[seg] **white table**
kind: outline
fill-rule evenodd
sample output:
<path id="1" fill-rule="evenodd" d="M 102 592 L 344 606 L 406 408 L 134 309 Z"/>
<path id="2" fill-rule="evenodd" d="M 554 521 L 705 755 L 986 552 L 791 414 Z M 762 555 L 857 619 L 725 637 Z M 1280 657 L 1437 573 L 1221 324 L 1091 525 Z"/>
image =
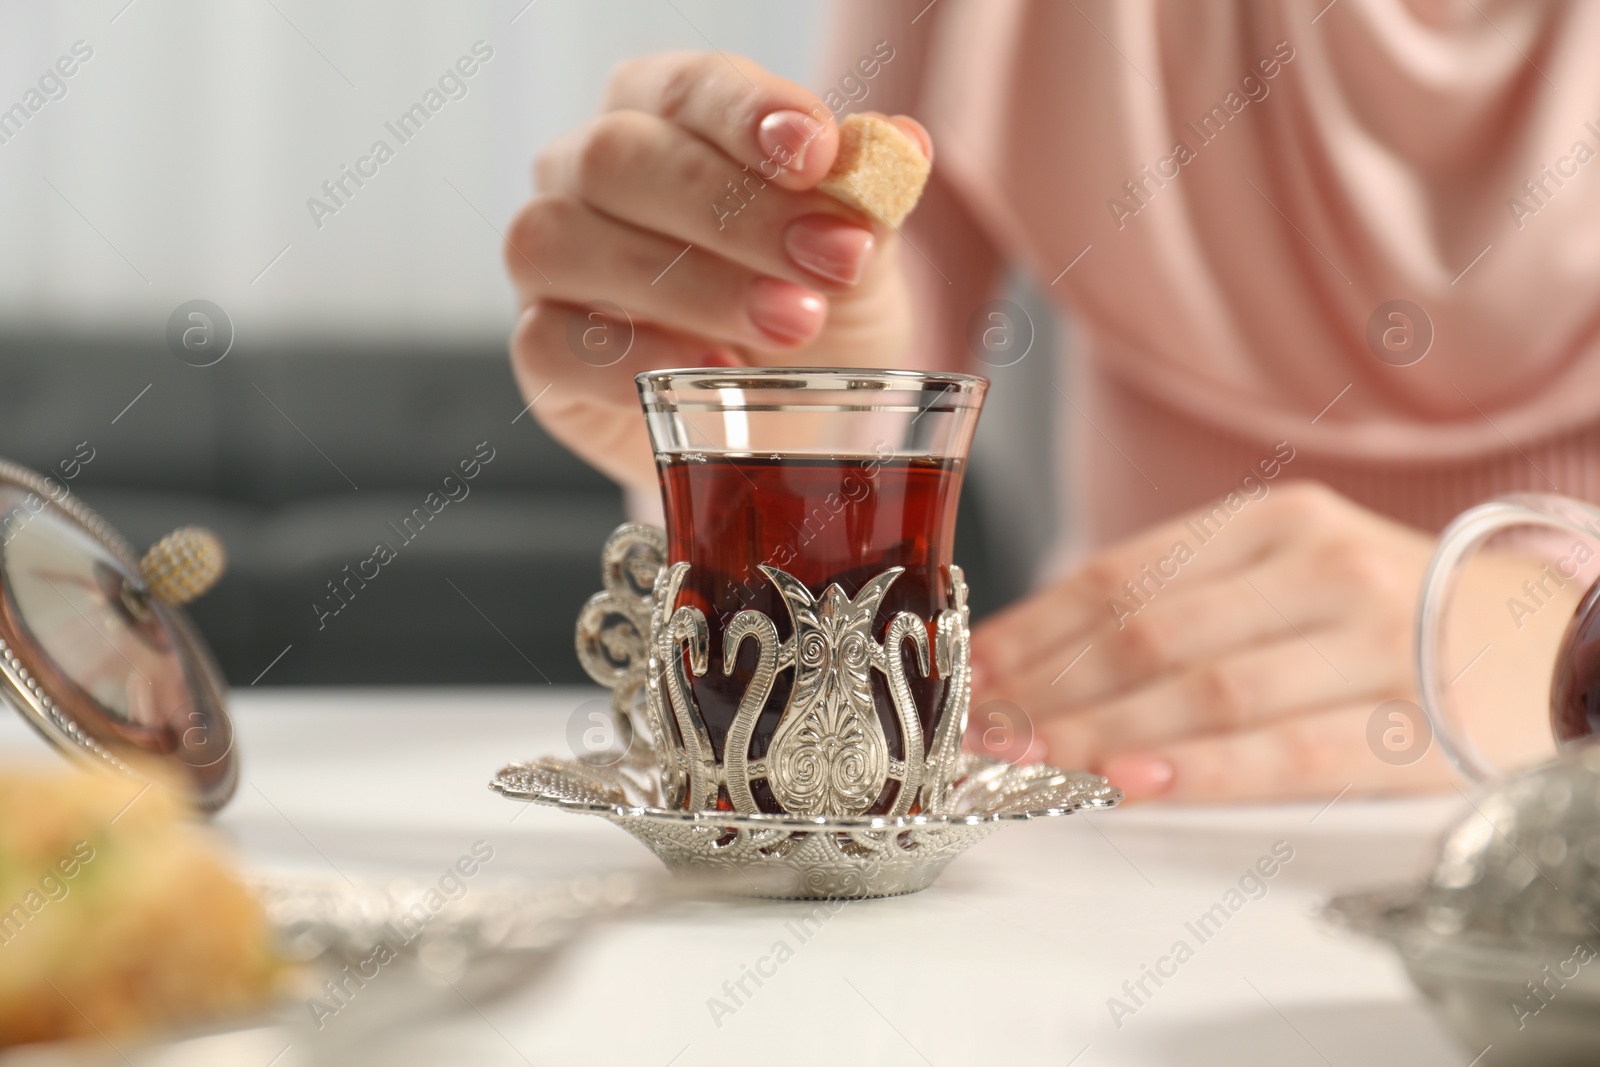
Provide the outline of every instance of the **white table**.
<path id="1" fill-rule="evenodd" d="M 861 1064 L 1246 1065 L 1408 1064 L 1417 1067 L 1464 1067 L 1476 1052 L 1452 1045 L 1387 951 L 1322 927 L 1313 912 L 1328 893 L 1415 876 L 1425 867 L 1436 835 L 1455 815 L 1460 798 L 1373 803 L 1344 799 L 1323 805 L 1193 809 L 1134 808 L 1006 828 L 955 862 L 933 888 L 909 897 L 842 904 L 803 941 L 791 924 L 814 909 L 808 902 L 685 903 L 604 929 L 566 953 L 551 976 L 494 1004 L 391 1035 L 373 1059 L 392 1064 L 623 1064 L 641 1067 L 697 1064 Z M 480 878 L 550 880 L 620 869 L 650 871 L 657 861 L 626 834 L 600 820 L 512 803 L 486 790 L 491 772 L 510 759 L 569 751 L 565 738 L 569 713 L 599 690 L 358 690 L 250 690 L 234 694 L 244 784 L 218 821 L 254 871 L 335 870 L 349 876 L 403 874 L 432 879 L 482 839 L 495 849 Z M 1294 849 L 1293 859 L 1203 942 L 1190 927 L 1280 840 Z M 772 953 L 779 940 L 793 952 L 737 1005 L 722 987 Z M 0 753 L 44 755 L 22 726 L 0 726 Z M 1171 975 L 1133 1000 L 1122 986 L 1158 963 Z M 262 1067 L 280 1048 L 267 1036 L 229 1061 Z M 1193 958 L 1162 961 L 1181 938 Z M 1110 997 L 1136 1009 L 1114 1022 Z M 711 997 L 735 1010 L 713 1015 Z"/>

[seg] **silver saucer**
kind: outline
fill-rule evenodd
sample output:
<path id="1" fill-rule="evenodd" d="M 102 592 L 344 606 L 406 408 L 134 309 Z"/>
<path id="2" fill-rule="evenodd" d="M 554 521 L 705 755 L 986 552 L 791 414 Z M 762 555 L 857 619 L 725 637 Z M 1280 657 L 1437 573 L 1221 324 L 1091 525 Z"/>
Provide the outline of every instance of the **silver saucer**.
<path id="1" fill-rule="evenodd" d="M 1459 1041 L 1467 1059 L 1478 1054 L 1477 1067 L 1593 1067 L 1600 1059 L 1600 959 L 1580 964 L 1579 943 L 1600 945 L 1600 935 L 1587 939 L 1518 941 L 1472 933 L 1441 935 L 1429 921 L 1427 904 L 1413 887 L 1344 894 L 1328 902 L 1322 915 L 1333 924 L 1391 945 L 1411 979 Z"/>
<path id="2" fill-rule="evenodd" d="M 509 798 L 602 817 L 635 835 L 672 871 L 704 878 L 717 888 L 733 895 L 787 899 L 873 898 L 915 892 L 931 884 L 951 860 L 1007 823 L 1067 815 L 1082 809 L 1108 809 L 1119 803 L 1123 795 L 1103 778 L 1083 772 L 1066 772 L 1045 764 L 1013 765 L 964 752 L 946 814 L 894 816 L 803 816 L 679 810 L 664 807 L 660 769 L 649 756 L 602 753 L 580 759 L 543 758 L 504 766 L 489 784 L 491 789 Z"/>
<path id="3" fill-rule="evenodd" d="M 1341 895 L 1327 904 L 1324 915 L 1336 924 L 1392 946 L 1412 979 L 1480 1067 L 1589 1067 L 1600 1062 L 1600 794 L 1600 745 L 1590 744 L 1504 780 L 1476 799 L 1445 836 L 1430 875 L 1418 884 Z"/>

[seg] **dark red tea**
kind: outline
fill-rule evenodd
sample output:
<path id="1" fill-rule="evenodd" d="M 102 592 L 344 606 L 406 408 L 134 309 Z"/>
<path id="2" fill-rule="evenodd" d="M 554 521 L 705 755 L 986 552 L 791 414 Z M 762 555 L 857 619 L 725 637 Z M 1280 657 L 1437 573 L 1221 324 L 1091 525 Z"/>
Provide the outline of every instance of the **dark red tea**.
<path id="1" fill-rule="evenodd" d="M 1584 595 L 1567 627 L 1557 656 L 1551 691 L 1551 726 L 1558 744 L 1564 747 L 1573 742 L 1600 733 L 1600 582 Z"/>
<path id="2" fill-rule="evenodd" d="M 783 641 L 793 633 L 788 609 L 777 589 L 759 568 L 763 564 L 787 572 L 818 598 L 832 582 L 853 599 L 866 582 L 893 566 L 906 569 L 884 595 L 873 624 L 872 640 L 881 641 L 890 618 L 904 610 L 930 621 L 949 604 L 945 567 L 949 565 L 962 472 L 961 461 L 899 456 L 737 457 L 674 454 L 659 458 L 671 561 L 691 564 L 678 604 L 696 606 L 705 614 L 710 632 L 708 672 L 692 681 L 692 689 L 719 760 L 728 729 L 758 661 L 755 642 L 744 643 L 731 676 L 723 675 L 722 632 L 740 610 L 753 609 L 771 617 Z M 924 677 L 909 646 L 901 651 L 921 721 L 925 746 L 931 740 L 944 685 L 930 659 L 930 677 Z M 763 757 L 789 696 L 794 671 L 781 671 L 754 732 L 750 758 Z M 892 759 L 904 757 L 885 679 L 875 670 L 872 675 L 875 703 Z M 752 796 L 763 811 L 779 811 L 765 780 L 753 784 Z M 891 780 L 872 811 L 886 810 L 899 783 Z"/>

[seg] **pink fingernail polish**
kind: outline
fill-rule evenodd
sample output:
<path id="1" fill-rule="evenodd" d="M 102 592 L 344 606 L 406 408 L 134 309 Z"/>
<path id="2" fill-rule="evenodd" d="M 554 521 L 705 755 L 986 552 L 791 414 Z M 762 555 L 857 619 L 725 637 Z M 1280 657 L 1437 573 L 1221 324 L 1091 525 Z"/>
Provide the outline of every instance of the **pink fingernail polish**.
<path id="1" fill-rule="evenodd" d="M 822 277 L 841 284 L 852 285 L 859 281 L 875 243 L 872 232 L 864 228 L 827 215 L 808 215 L 795 220 L 785 231 L 784 240 L 785 248 L 791 259 L 799 266 Z"/>
<path id="2" fill-rule="evenodd" d="M 807 149 L 812 139 L 823 128 L 817 120 L 802 112 L 791 110 L 780 110 L 769 114 L 762 119 L 757 131 L 757 140 L 766 158 L 779 167 L 792 173 L 803 170 Z"/>
<path id="3" fill-rule="evenodd" d="M 894 118 L 895 123 L 916 142 L 926 158 L 932 163 L 934 153 L 933 144 L 931 136 L 924 125 L 910 116 L 901 115 Z"/>
<path id="4" fill-rule="evenodd" d="M 752 323 L 769 338 L 784 344 L 796 344 L 809 339 L 821 329 L 826 317 L 826 302 L 821 296 L 798 285 L 777 278 L 759 277 L 751 283 L 747 297 L 747 313 Z"/>
<path id="5" fill-rule="evenodd" d="M 1171 762 L 1163 758 L 1154 756 L 1132 756 L 1111 759 L 1101 772 L 1112 785 L 1123 790 L 1127 800 L 1152 799 L 1166 794 L 1172 787 L 1175 777 L 1175 769 Z"/>

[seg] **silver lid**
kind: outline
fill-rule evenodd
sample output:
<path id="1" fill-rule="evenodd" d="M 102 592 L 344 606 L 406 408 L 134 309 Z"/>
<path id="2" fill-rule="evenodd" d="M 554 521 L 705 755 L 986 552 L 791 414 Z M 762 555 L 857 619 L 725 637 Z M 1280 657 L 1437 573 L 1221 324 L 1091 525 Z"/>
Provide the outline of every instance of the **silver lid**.
<path id="1" fill-rule="evenodd" d="M 221 574 L 221 547 L 205 531 L 187 530 L 162 541 L 141 561 L 121 537 L 58 482 L 0 460 L 0 696 L 62 751 L 88 764 L 141 777 L 158 764 L 191 786 L 194 804 L 203 811 L 216 811 L 230 798 L 238 782 L 233 728 L 226 712 L 224 680 L 210 652 L 178 603 L 202 592 Z"/>

